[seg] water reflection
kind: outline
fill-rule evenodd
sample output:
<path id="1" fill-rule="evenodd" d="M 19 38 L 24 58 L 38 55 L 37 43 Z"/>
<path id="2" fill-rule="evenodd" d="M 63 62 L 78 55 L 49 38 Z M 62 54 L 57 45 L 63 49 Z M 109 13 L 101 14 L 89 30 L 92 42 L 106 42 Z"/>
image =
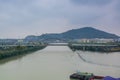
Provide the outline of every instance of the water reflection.
<path id="1" fill-rule="evenodd" d="M 19 60 L 25 56 L 26 56 L 25 53 L 24 55 L 20 55 L 11 57 L 4 59 L 0 60 L 0 65 L 3 65 L 7 63 L 12 61 L 16 60 L 20 59 Z"/>

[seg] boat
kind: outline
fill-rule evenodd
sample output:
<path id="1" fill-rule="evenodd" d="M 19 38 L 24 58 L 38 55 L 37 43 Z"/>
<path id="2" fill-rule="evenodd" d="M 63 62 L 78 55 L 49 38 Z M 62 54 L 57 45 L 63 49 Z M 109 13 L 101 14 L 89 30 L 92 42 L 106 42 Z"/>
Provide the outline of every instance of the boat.
<path id="1" fill-rule="evenodd" d="M 75 73 L 71 75 L 70 76 L 70 80 L 101 80 L 105 77 L 101 76 L 96 76 L 92 73 L 82 72 L 78 72 L 76 73 Z"/>

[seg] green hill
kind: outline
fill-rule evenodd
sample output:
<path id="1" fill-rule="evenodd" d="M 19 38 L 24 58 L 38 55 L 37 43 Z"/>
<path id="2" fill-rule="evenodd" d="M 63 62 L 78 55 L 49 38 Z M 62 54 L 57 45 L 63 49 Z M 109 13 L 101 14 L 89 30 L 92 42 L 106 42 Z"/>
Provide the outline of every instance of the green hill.
<path id="1" fill-rule="evenodd" d="M 105 32 L 91 27 L 83 27 L 85 28 L 74 29 L 58 34 L 44 34 L 40 36 L 28 36 L 24 39 L 27 41 L 32 41 L 30 40 L 35 41 L 41 41 L 50 42 L 54 41 L 59 40 L 64 42 L 65 41 L 76 39 L 80 39 L 84 38 L 88 39 L 95 38 L 104 38 L 108 39 L 111 38 L 116 39 L 114 38 L 119 38 L 119 36 L 117 36 L 117 35 Z"/>

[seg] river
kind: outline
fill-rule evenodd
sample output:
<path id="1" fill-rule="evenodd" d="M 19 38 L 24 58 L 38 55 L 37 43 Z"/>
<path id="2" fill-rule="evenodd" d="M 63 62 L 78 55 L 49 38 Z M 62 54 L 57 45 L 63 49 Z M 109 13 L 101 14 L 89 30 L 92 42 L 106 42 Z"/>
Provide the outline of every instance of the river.
<path id="1" fill-rule="evenodd" d="M 120 52 L 110 53 L 100 53 L 96 52 L 80 51 L 73 52 L 66 46 L 49 46 L 45 48 L 45 49 L 37 51 L 31 54 L 29 54 L 19 57 L 10 58 L 10 60 L 6 59 L 6 62 L 5 60 L 0 62 L 0 80 L 69 80 L 69 75 L 77 71 L 90 72 L 91 72 L 97 75 L 101 75 L 106 76 L 108 75 L 114 77 L 120 77 Z"/>

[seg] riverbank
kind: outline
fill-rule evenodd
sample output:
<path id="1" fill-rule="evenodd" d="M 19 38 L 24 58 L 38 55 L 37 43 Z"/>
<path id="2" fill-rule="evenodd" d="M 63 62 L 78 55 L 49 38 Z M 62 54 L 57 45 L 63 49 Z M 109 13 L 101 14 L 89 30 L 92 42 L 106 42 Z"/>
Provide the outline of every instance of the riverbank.
<path id="1" fill-rule="evenodd" d="M 19 55 L 27 54 L 35 51 L 40 50 L 46 47 L 46 45 L 40 45 L 38 46 L 14 46 L 7 48 L 1 48 L 0 51 L 0 60 L 5 59 L 9 57 L 11 57 Z"/>
<path id="2" fill-rule="evenodd" d="M 110 45 L 106 44 L 69 44 L 70 49 L 74 50 L 72 51 L 79 50 L 86 51 L 90 51 L 103 52 L 120 52 L 120 46 L 118 45 L 112 45 L 108 44 Z"/>

